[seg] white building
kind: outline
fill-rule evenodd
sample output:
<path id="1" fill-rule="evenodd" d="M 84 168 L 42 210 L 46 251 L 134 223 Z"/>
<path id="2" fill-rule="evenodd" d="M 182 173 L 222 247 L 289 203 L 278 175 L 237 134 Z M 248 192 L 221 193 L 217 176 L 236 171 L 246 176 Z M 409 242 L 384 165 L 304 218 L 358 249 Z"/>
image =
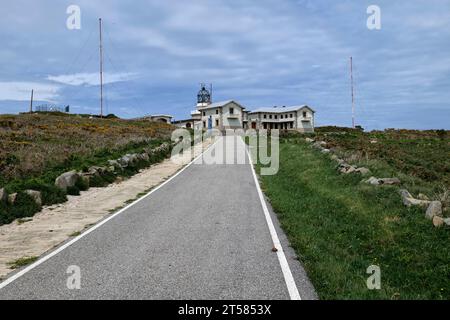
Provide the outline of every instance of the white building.
<path id="1" fill-rule="evenodd" d="M 314 117 L 315 111 L 307 105 L 288 107 L 282 107 L 260 108 L 253 111 L 246 111 L 244 106 L 233 100 L 212 103 L 210 92 L 203 85 L 197 96 L 197 105 L 195 110 L 191 112 L 191 119 L 181 120 L 173 122 L 178 127 L 201 129 L 216 129 L 220 130 L 233 129 L 267 129 L 296 130 L 302 132 L 314 132 Z"/>
<path id="2" fill-rule="evenodd" d="M 302 132 L 314 132 L 314 117 L 315 111 L 307 105 L 301 105 L 301 106 L 260 108 L 250 112 L 248 112 L 247 119 L 249 128 L 256 129 L 271 129 L 292 130 L 296 130 Z"/>

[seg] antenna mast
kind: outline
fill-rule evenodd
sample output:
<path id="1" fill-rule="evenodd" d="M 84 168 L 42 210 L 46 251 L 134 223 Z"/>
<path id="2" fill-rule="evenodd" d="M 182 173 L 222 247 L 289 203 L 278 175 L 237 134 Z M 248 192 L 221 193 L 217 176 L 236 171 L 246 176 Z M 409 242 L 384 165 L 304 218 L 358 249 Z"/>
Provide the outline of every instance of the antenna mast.
<path id="1" fill-rule="evenodd" d="M 351 88 L 352 106 L 352 127 L 355 128 L 355 111 L 354 96 L 354 92 L 353 75 L 353 60 L 351 56 L 350 59 L 350 64 L 351 82 Z"/>
<path id="2" fill-rule="evenodd" d="M 103 118 L 103 54 L 102 35 L 102 20 L 103 19 L 99 18 L 99 29 L 100 45 L 99 50 L 100 48 L 100 117 Z"/>

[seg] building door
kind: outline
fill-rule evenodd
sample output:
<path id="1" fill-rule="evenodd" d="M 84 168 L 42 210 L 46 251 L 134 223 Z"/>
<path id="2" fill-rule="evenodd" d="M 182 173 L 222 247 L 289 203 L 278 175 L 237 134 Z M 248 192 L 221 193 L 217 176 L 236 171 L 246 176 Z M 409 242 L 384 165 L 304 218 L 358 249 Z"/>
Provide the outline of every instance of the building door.
<path id="1" fill-rule="evenodd" d="M 212 117 L 211 115 L 208 119 L 208 128 L 209 130 L 212 129 Z"/>
<path id="2" fill-rule="evenodd" d="M 252 129 L 256 129 L 256 122 L 252 122 L 252 126 L 251 124 Z"/>

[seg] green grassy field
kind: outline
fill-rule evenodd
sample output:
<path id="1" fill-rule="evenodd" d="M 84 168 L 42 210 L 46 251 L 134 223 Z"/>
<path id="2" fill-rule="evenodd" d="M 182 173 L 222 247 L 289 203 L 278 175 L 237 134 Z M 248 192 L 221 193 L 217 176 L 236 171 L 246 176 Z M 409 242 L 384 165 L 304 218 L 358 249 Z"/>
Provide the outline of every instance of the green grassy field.
<path id="1" fill-rule="evenodd" d="M 434 228 L 430 221 L 425 219 L 423 209 L 404 207 L 398 194 L 398 187 L 375 187 L 361 183 L 361 176 L 339 174 L 336 169 L 336 163 L 327 155 L 322 154 L 305 142 L 303 137 L 294 136 L 287 139 L 281 139 L 280 150 L 280 169 L 277 175 L 260 177 L 263 189 L 278 216 L 283 227 L 314 285 L 321 299 L 450 299 L 450 249 L 448 245 L 450 238 L 450 230 L 446 228 Z M 374 165 L 374 172 L 394 175 L 399 170 L 388 161 L 373 157 L 363 157 L 354 161 Z M 366 269 L 371 265 L 378 265 L 381 269 L 381 290 L 368 290 L 366 283 L 367 276 Z M 410 175 L 409 183 L 424 182 L 428 191 L 443 183 L 446 179 L 441 179 L 435 183 Z M 335 141 L 335 147 L 339 147 L 342 153 L 349 150 Z M 408 177 L 405 171 L 401 175 L 402 179 Z M 321 132 L 317 135 L 322 138 L 325 134 Z M 416 184 L 417 190 L 422 188 Z"/>

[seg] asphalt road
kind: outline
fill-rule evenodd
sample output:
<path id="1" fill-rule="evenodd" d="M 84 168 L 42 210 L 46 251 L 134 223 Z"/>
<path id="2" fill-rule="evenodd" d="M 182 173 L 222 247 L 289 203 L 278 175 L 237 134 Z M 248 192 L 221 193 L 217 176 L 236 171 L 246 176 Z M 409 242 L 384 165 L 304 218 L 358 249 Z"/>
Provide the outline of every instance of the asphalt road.
<path id="1" fill-rule="evenodd" d="M 273 243 L 258 194 L 250 164 L 202 164 L 197 161 L 153 193 L 117 215 L 96 229 L 22 275 L 0 290 L 0 299 L 289 299 L 290 297 L 277 254 L 272 251 Z M 290 269 L 302 299 L 315 299 L 316 295 L 279 226 L 275 216 L 271 213 L 279 237 L 283 246 Z M 74 265 L 81 269 L 80 289 L 69 289 L 67 285 L 67 268 Z M 240 141 L 238 149 L 244 147 Z"/>

